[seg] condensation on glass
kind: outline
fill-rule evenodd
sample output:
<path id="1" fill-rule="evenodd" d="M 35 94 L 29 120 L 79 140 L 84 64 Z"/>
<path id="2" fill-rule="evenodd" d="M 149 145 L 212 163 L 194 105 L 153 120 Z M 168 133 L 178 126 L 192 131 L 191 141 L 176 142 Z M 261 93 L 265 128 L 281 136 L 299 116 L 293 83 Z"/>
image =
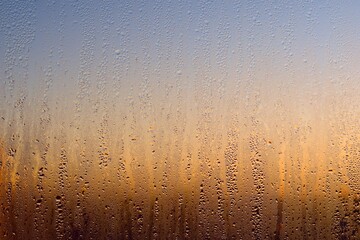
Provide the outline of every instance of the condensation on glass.
<path id="1" fill-rule="evenodd" d="M 0 239 L 350 239 L 360 239 L 360 75 L 359 70 L 360 56 L 359 3 L 330 1 L 240 1 L 231 3 L 222 1 L 0 1 Z"/>

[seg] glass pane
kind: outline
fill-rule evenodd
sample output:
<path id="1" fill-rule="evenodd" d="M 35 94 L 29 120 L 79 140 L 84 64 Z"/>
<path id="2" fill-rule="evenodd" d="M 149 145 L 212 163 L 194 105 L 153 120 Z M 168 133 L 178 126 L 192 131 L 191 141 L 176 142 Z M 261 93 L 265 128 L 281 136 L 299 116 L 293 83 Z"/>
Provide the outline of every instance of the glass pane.
<path id="1" fill-rule="evenodd" d="M 0 239 L 293 239 L 359 239 L 360 213 L 360 81 L 359 76 L 360 48 L 360 3 L 353 1 L 241 1 L 229 3 L 225 1 L 0 1 Z"/>

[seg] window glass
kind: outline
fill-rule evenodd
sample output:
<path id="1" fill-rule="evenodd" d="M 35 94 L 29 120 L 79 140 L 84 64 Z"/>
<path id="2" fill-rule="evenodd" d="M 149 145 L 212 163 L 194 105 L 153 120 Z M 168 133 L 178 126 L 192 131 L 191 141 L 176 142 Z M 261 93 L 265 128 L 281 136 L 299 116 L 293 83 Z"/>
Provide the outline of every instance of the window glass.
<path id="1" fill-rule="evenodd" d="M 359 239 L 360 209 L 360 85 L 359 73 L 360 51 L 360 3 L 355 1 L 140 1 L 66 1 L 0 1 L 0 239 Z"/>

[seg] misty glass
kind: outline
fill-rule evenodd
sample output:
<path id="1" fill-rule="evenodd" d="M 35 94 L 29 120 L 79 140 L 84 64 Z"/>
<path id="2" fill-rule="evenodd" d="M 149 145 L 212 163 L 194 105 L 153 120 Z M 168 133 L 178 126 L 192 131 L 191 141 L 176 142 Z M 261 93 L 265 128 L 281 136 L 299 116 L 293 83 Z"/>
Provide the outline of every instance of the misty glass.
<path id="1" fill-rule="evenodd" d="M 360 3 L 356 1 L 145 1 L 33 1 L 9 1 L 0 1 L 0 239 L 300 239 L 360 239 L 360 17 Z"/>

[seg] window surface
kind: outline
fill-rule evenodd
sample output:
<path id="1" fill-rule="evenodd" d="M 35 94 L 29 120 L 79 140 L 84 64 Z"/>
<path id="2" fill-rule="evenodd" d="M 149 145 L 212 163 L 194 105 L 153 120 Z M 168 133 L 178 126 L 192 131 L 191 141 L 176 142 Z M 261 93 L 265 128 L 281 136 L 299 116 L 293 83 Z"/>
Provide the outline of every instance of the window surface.
<path id="1" fill-rule="evenodd" d="M 356 1 L 126 1 L 9 1 L 0 2 L 0 239 L 275 239 L 360 239 L 360 17 L 360 3 Z"/>

